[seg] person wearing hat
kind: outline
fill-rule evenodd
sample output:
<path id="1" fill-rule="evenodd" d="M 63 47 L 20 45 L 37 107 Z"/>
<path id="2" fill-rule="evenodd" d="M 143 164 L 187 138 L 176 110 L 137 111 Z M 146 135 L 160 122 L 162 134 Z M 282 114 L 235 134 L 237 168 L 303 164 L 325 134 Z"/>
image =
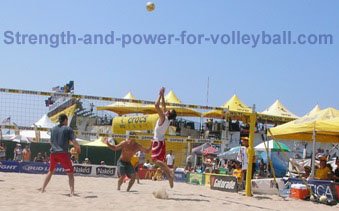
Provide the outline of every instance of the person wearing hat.
<path id="1" fill-rule="evenodd" d="M 69 143 L 72 142 L 78 153 L 80 154 L 81 151 L 80 146 L 76 140 L 73 129 L 67 126 L 68 124 L 68 116 L 62 113 L 59 117 L 59 124 L 55 126 L 51 129 L 51 136 L 50 140 L 51 144 L 50 163 L 50 167 L 45 179 L 42 187 L 40 192 L 45 192 L 46 187 L 48 184 L 51 178 L 54 173 L 57 163 L 60 163 L 64 170 L 67 174 L 69 179 L 70 192 L 70 196 L 74 196 L 74 171 L 71 160 L 70 155 L 68 151 L 69 147 Z"/>
<path id="2" fill-rule="evenodd" d="M 248 154 L 247 149 L 249 145 L 248 144 L 248 138 L 246 137 L 241 137 L 241 145 L 240 150 L 238 154 L 237 159 L 241 164 L 242 168 L 242 180 L 243 182 L 246 178 L 246 174 L 248 166 Z"/>
<path id="3" fill-rule="evenodd" d="M 327 160 L 325 156 L 319 158 L 320 162 L 320 167 L 316 170 L 315 174 L 315 178 L 321 180 L 327 180 L 331 179 L 330 177 L 332 173 L 330 169 L 328 168 L 326 164 L 327 164 Z"/>
<path id="4" fill-rule="evenodd" d="M 23 156 L 22 151 L 21 144 L 18 143 L 14 149 L 14 156 L 13 160 L 16 161 L 21 162 L 23 160 Z"/>

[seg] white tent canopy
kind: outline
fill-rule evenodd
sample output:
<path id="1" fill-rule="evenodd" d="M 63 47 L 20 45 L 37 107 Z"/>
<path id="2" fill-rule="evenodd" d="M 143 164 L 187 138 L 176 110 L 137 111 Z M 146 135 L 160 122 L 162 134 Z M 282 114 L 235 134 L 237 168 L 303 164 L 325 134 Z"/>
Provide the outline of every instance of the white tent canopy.
<path id="1" fill-rule="evenodd" d="M 35 123 L 32 125 L 35 126 L 45 128 L 51 128 L 55 126 L 56 124 L 52 122 L 46 114 L 44 115 Z"/>
<path id="2" fill-rule="evenodd" d="M 281 100 L 276 100 L 270 107 L 264 110 L 261 114 L 272 116 L 282 117 L 287 118 L 294 118 L 294 119 L 298 118 L 298 116 L 289 111 L 280 101 Z"/>

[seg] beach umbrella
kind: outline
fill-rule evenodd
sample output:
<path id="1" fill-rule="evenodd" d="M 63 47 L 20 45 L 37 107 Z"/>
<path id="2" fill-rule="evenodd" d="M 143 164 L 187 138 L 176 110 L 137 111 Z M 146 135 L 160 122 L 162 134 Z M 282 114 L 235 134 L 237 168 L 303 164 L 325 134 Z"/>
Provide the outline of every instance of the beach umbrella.
<path id="1" fill-rule="evenodd" d="M 208 147 L 202 151 L 203 155 L 216 155 L 218 151 L 218 149 L 217 149 L 212 146 L 211 146 L 209 147 Z"/>
<path id="2" fill-rule="evenodd" d="M 284 151 L 289 152 L 291 151 L 288 146 L 280 142 L 273 140 L 268 140 L 270 141 L 266 141 L 264 145 L 264 143 L 262 143 L 256 146 L 254 149 L 258 151 L 266 151 L 265 145 L 266 143 L 266 147 L 267 147 L 269 151 Z"/>
<path id="3" fill-rule="evenodd" d="M 233 160 L 237 159 L 237 157 L 240 151 L 241 146 L 238 146 L 234 147 L 227 151 L 219 154 L 217 156 L 220 158 L 226 159 Z"/>
<path id="4" fill-rule="evenodd" d="M 205 143 L 203 144 L 202 144 L 192 149 L 192 153 L 197 155 L 201 155 L 204 149 L 205 149 L 211 146 L 211 144 L 209 143 Z"/>

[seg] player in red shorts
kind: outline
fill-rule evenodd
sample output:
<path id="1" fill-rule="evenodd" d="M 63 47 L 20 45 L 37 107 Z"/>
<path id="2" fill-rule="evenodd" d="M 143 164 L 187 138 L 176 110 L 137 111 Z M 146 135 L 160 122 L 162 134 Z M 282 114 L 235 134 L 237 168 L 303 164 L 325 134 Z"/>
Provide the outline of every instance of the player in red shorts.
<path id="1" fill-rule="evenodd" d="M 169 168 L 164 161 L 165 161 L 166 146 L 165 143 L 165 134 L 170 124 L 170 120 L 174 120 L 176 117 L 176 112 L 174 109 L 169 111 L 166 110 L 166 106 L 164 96 L 165 89 L 166 88 L 162 87 L 159 92 L 159 95 L 155 104 L 155 109 L 156 109 L 159 116 L 159 118 L 156 123 L 156 125 L 154 131 L 154 136 L 152 142 L 152 159 L 163 171 L 167 177 L 169 181 L 171 189 L 172 187 L 173 189 L 173 182 L 174 178 L 173 174 Z M 161 103 L 161 109 L 160 106 L 160 101 Z"/>
<path id="2" fill-rule="evenodd" d="M 79 145 L 75 139 L 74 133 L 72 128 L 68 127 L 68 117 L 64 114 L 59 115 L 59 124 L 51 129 L 51 145 L 50 164 L 50 168 L 47 174 L 42 187 L 41 191 L 45 193 L 45 189 L 49 182 L 54 172 L 57 163 L 60 163 L 62 167 L 63 167 L 69 178 L 69 183 L 71 192 L 70 195 L 74 195 L 74 179 L 73 168 L 68 150 L 70 140 L 79 154 L 81 150 Z"/>

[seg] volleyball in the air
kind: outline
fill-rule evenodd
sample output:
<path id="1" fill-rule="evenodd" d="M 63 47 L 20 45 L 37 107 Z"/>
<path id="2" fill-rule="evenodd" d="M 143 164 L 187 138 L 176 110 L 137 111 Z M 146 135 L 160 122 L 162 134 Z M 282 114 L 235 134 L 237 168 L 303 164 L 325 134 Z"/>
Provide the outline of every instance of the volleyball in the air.
<path id="1" fill-rule="evenodd" d="M 147 1 L 146 6 L 147 11 L 152 12 L 155 8 L 155 4 L 152 2 L 148 2 Z"/>

